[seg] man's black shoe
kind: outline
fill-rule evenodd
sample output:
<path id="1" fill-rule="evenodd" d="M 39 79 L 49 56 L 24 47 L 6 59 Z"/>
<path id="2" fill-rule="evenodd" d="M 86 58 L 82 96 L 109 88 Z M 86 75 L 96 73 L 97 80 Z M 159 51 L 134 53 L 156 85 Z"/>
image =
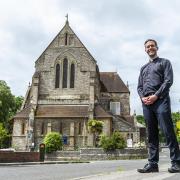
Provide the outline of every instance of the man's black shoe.
<path id="1" fill-rule="evenodd" d="M 168 167 L 168 172 L 173 173 L 180 173 L 180 165 L 175 163 L 176 164 L 172 164 L 172 165 L 169 169 Z"/>
<path id="2" fill-rule="evenodd" d="M 159 172 L 158 164 L 147 164 L 143 167 L 145 168 L 139 169 L 136 170 L 140 173 L 148 173 L 155 172 Z"/>

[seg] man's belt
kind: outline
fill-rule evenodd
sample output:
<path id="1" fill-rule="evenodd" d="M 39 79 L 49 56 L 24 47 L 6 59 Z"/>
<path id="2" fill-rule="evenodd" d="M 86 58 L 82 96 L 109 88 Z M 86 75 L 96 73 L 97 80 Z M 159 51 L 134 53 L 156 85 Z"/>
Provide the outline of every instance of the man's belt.
<path id="1" fill-rule="evenodd" d="M 147 97 L 155 94 L 153 93 L 148 93 L 144 96 Z"/>

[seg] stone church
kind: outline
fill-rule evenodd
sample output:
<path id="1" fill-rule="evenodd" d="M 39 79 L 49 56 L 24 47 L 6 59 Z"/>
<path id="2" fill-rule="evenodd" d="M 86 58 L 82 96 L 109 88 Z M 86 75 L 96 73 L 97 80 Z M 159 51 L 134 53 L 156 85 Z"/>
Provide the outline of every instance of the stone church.
<path id="1" fill-rule="evenodd" d="M 71 28 L 67 19 L 67 21 L 62 29 L 35 62 L 35 72 L 32 78 L 32 82 L 29 86 L 26 93 L 25 98 L 20 111 L 13 118 L 13 125 L 12 146 L 19 150 L 28 150 L 32 148 L 38 149 L 39 144 L 42 143 L 44 136 L 49 132 L 55 131 L 63 135 L 64 145 L 67 149 L 73 149 L 78 147 L 93 146 L 93 139 L 87 128 L 87 123 L 89 119 L 96 119 L 104 122 L 103 129 L 103 134 L 110 135 L 115 130 L 121 131 L 125 138 L 132 138 L 134 143 L 135 142 L 139 141 L 139 130 L 133 116 L 130 115 L 130 104 L 129 100 L 130 96 L 130 92 L 128 88 L 121 79 L 117 72 L 100 72 L 96 61 Z"/>

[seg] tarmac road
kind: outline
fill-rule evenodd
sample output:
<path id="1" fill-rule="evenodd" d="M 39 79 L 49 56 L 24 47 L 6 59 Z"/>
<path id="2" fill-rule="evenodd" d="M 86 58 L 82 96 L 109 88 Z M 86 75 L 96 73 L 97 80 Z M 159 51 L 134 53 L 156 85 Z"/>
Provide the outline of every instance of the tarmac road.
<path id="1" fill-rule="evenodd" d="M 150 180 L 148 179 L 157 180 L 164 180 L 162 179 L 171 180 L 175 180 L 180 179 L 180 173 L 174 174 L 168 173 L 166 169 L 170 166 L 169 153 L 169 149 L 163 149 L 163 151 L 160 155 L 160 162 L 159 164 L 160 172 L 158 173 L 142 174 L 138 173 L 136 169 L 143 167 L 147 160 L 123 160 L 101 161 L 94 161 L 89 163 L 85 163 L 53 164 L 47 164 L 39 165 L 41 164 L 29 165 L 17 165 L 19 164 L 8 166 L 0 166 L 0 180 L 70 180 L 68 179 L 75 180 L 83 179 L 96 180 L 114 180 L 118 179 L 129 180 Z"/>

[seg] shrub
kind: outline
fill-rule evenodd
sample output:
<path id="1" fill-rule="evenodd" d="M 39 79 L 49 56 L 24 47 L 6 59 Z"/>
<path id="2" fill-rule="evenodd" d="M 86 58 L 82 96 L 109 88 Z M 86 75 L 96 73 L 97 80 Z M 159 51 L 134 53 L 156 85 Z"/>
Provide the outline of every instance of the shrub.
<path id="1" fill-rule="evenodd" d="M 102 135 L 100 139 L 100 148 L 101 146 L 104 150 L 108 151 L 109 150 L 115 150 L 116 148 L 115 144 L 113 142 L 112 138 L 104 135 Z"/>
<path id="2" fill-rule="evenodd" d="M 114 131 L 116 132 L 113 132 L 112 136 L 109 137 L 104 135 L 102 137 L 101 135 L 100 142 L 100 146 L 105 150 L 109 150 L 122 149 L 126 147 L 126 142 L 122 135 L 118 132 Z"/>
<path id="3" fill-rule="evenodd" d="M 120 132 L 116 131 L 114 132 L 113 133 L 112 138 L 115 144 L 116 144 L 116 148 L 118 149 L 122 149 L 126 147 L 126 142 L 124 138 L 121 134 Z"/>
<path id="4" fill-rule="evenodd" d="M 60 134 L 56 132 L 51 132 L 47 134 L 44 139 L 43 142 L 45 145 L 45 149 L 47 153 L 50 153 L 54 151 L 60 150 L 62 149 L 63 141 L 62 143 L 62 138 L 61 134 Z"/>

